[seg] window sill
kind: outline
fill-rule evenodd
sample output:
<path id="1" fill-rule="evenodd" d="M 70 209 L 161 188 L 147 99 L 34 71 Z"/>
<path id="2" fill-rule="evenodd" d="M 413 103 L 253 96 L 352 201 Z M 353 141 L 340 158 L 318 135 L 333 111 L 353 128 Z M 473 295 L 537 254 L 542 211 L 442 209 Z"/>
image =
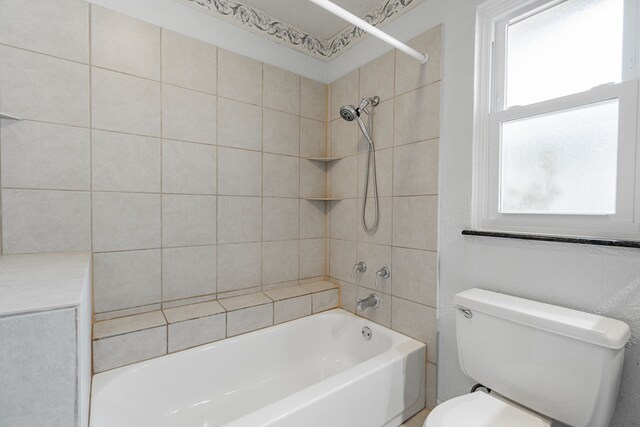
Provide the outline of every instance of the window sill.
<path id="1" fill-rule="evenodd" d="M 471 230 L 463 230 L 461 235 L 513 239 L 552 242 L 567 243 L 602 246 L 631 248 L 636 248 L 640 249 L 640 241 L 626 240 L 614 240 L 590 238 L 578 237 L 556 236 L 551 236 L 536 234 L 527 234 Z"/>

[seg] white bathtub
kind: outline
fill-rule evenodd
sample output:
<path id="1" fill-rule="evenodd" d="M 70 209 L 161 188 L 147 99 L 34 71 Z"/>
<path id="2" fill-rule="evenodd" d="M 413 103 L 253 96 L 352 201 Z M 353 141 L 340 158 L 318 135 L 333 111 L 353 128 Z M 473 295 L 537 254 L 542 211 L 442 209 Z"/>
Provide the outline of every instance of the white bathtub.
<path id="1" fill-rule="evenodd" d="M 93 381 L 90 427 L 267 427 L 366 427 L 397 426 L 424 407 L 424 372 L 426 349 L 424 344 L 341 310 L 337 309 L 287 323 L 95 375 Z M 360 332 L 366 325 L 373 332 L 371 340 L 365 340 Z"/>

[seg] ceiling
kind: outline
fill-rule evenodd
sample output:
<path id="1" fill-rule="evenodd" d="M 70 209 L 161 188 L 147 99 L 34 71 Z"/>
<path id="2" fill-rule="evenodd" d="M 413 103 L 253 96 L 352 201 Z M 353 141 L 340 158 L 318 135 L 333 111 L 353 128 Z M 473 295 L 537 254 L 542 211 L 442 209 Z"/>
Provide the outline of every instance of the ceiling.
<path id="1" fill-rule="evenodd" d="M 309 1 L 305 0 L 244 0 L 244 3 L 262 11 L 295 27 L 323 39 L 330 39 L 347 26 L 345 21 L 328 12 Z M 333 2 L 354 14 L 361 17 L 380 4 L 381 0 L 333 0 Z"/>
<path id="2" fill-rule="evenodd" d="M 217 18 L 222 19 L 293 49 L 328 62 L 355 44 L 367 34 L 359 29 L 306 0 L 175 0 Z M 333 2 L 375 26 L 391 21 L 425 0 L 333 0 Z"/>

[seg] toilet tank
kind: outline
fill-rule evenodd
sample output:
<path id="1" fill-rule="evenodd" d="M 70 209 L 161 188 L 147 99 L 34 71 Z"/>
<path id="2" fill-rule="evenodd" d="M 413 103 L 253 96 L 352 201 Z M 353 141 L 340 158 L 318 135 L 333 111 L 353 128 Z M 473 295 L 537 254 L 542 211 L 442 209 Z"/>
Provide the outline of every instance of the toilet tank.
<path id="1" fill-rule="evenodd" d="M 624 347 L 630 336 L 630 329 L 626 323 L 596 315 L 479 289 L 471 289 L 455 295 L 457 339 L 459 358 L 462 370 L 471 378 L 511 400 L 548 417 L 576 427 L 608 427 L 615 408 L 624 357 Z"/>

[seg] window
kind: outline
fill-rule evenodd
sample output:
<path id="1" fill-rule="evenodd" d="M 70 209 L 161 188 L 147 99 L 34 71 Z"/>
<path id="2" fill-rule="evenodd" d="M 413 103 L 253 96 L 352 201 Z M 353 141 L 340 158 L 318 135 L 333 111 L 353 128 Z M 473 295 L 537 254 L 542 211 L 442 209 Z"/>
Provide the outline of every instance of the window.
<path id="1" fill-rule="evenodd" d="M 639 0 L 493 0 L 482 5 L 478 11 L 478 46 L 476 68 L 475 150 L 476 172 L 474 211 L 476 226 L 482 230 L 640 239 L 640 157 L 638 123 L 640 119 L 638 71 L 636 60 L 639 50 Z"/>

